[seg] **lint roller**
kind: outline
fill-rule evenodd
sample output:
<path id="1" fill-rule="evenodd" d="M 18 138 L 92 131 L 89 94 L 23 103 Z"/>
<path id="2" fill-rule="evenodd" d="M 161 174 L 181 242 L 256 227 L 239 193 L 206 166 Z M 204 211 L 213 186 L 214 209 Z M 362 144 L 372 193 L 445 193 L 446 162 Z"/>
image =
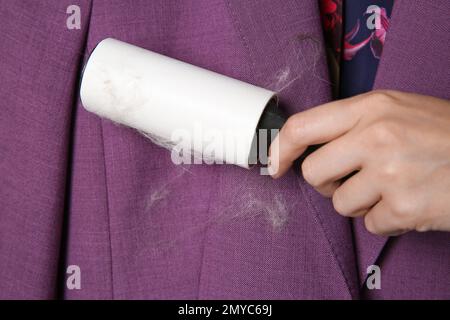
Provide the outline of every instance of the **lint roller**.
<path id="1" fill-rule="evenodd" d="M 208 150 L 208 155 L 212 155 L 216 161 L 248 168 L 255 162 L 255 156 L 258 144 L 255 134 L 259 128 L 270 129 L 280 129 L 286 119 L 277 106 L 277 100 L 275 92 L 198 67 L 112 38 L 108 38 L 101 41 L 91 53 L 82 75 L 80 95 L 83 106 L 89 111 L 118 123 L 128 126 L 173 145 L 183 145 L 199 155 Z"/>

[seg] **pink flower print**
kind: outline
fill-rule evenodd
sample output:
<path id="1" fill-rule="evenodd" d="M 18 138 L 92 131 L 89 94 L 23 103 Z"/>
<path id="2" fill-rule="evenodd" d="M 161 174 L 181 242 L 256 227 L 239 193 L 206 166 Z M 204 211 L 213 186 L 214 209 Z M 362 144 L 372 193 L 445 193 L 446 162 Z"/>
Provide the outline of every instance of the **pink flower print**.
<path id="1" fill-rule="evenodd" d="M 358 43 L 354 44 L 351 44 L 350 41 L 356 36 L 359 31 L 360 27 L 360 23 L 359 19 L 358 19 L 356 24 L 350 32 L 345 35 L 344 40 L 344 49 L 343 56 L 342 58 L 347 61 L 352 60 L 356 53 L 364 47 L 371 39 L 372 35 L 371 35 L 362 41 Z"/>
<path id="2" fill-rule="evenodd" d="M 379 59 L 381 55 L 383 47 L 385 42 L 386 34 L 389 28 L 389 21 L 385 8 L 382 8 L 380 14 L 380 20 L 381 22 L 380 27 L 372 32 L 370 44 L 371 50 L 375 58 Z"/>
<path id="3" fill-rule="evenodd" d="M 386 8 L 381 8 L 380 13 L 380 22 L 367 38 L 360 42 L 355 44 L 351 44 L 350 42 L 358 33 L 360 29 L 360 23 L 359 18 L 356 24 L 350 32 L 345 35 L 344 40 L 344 46 L 343 59 L 347 61 L 352 60 L 353 58 L 358 52 L 360 50 L 369 43 L 373 56 L 378 59 L 380 58 L 385 41 L 386 35 L 389 28 L 389 20 L 387 16 Z"/>

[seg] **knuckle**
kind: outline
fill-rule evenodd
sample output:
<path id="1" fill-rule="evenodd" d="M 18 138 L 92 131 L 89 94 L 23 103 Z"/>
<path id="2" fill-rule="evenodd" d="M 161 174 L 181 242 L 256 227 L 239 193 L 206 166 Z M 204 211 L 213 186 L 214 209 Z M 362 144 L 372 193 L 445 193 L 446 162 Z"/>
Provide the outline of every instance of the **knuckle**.
<path id="1" fill-rule="evenodd" d="M 332 197 L 332 201 L 334 209 L 340 214 L 345 216 L 349 214 L 348 213 L 345 207 L 345 198 L 342 194 L 342 193 L 339 189 L 335 191 Z"/>
<path id="2" fill-rule="evenodd" d="M 418 232 L 426 232 L 431 230 L 431 228 L 426 224 L 417 224 L 415 230 Z"/>
<path id="3" fill-rule="evenodd" d="M 313 162 L 310 157 L 307 157 L 303 162 L 301 165 L 302 174 L 304 179 L 311 185 L 314 187 L 318 187 L 319 185 L 318 181 L 317 180 L 314 168 Z"/>
<path id="4" fill-rule="evenodd" d="M 371 113 L 369 114 L 378 113 L 387 113 L 392 110 L 392 106 L 395 101 L 395 93 L 391 90 L 375 90 L 361 95 L 354 101 L 359 101 L 355 105 L 356 107 L 361 109 L 364 113 Z"/>
<path id="5" fill-rule="evenodd" d="M 373 220 L 373 217 L 369 214 L 364 217 L 364 223 L 367 230 L 368 231 L 373 234 L 379 234 L 378 228 L 376 226 Z"/>
<path id="6" fill-rule="evenodd" d="M 393 122 L 386 120 L 382 121 L 378 121 L 368 127 L 366 133 L 366 139 L 370 144 L 371 148 L 384 149 L 392 148 L 399 143 L 401 133 L 397 125 Z"/>
<path id="7" fill-rule="evenodd" d="M 416 223 L 415 230 L 418 232 L 425 232 L 433 230 L 430 223 L 427 221 L 422 221 L 418 223 Z"/>
<path id="8" fill-rule="evenodd" d="M 369 101 L 372 102 L 369 104 L 373 107 L 379 107 L 383 108 L 387 107 L 393 103 L 395 99 L 394 93 L 392 91 L 388 90 L 375 90 L 371 92 L 370 92 L 368 96 Z"/>
<path id="9" fill-rule="evenodd" d="M 397 185 L 399 183 L 398 179 L 399 175 L 399 171 L 401 170 L 400 166 L 395 162 L 393 161 L 389 161 L 380 166 L 379 171 L 379 176 L 380 180 L 385 182 L 386 183 L 394 183 L 394 181 Z"/>
<path id="10" fill-rule="evenodd" d="M 305 122 L 302 116 L 298 115 L 294 115 L 294 116 L 289 117 L 285 124 L 283 128 L 285 135 L 289 140 L 295 140 L 301 137 L 305 127 Z"/>
<path id="11" fill-rule="evenodd" d="M 404 197 L 396 197 L 391 201 L 390 206 L 391 212 L 393 217 L 398 220 L 402 222 L 404 224 L 409 222 L 414 215 L 416 205 L 413 199 L 408 199 Z"/>

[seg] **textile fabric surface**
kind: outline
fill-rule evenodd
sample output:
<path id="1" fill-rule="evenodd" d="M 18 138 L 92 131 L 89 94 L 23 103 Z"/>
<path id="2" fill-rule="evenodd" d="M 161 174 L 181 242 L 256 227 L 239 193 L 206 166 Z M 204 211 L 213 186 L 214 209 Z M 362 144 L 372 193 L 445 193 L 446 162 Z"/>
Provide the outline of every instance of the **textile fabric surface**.
<path id="1" fill-rule="evenodd" d="M 250 1 L 202 0 L 169 1 L 165 0 L 91 1 L 72 0 L 12 1 L 2 0 L 0 4 L 0 222 L 0 298 L 39 299 L 193 299 L 200 298 L 269 299 L 450 298 L 450 235 L 446 233 L 411 233 L 392 239 L 370 236 L 358 220 L 353 235 L 351 221 L 338 215 L 329 200 L 320 196 L 293 171 L 279 181 L 260 175 L 257 168 L 250 170 L 224 165 L 174 165 L 168 151 L 151 143 L 134 130 L 116 125 L 85 111 L 78 100 L 79 81 L 83 65 L 98 42 L 107 37 L 112 37 L 236 78 L 279 92 L 281 108 L 292 114 L 329 101 L 331 96 L 318 4 L 316 0 Z M 450 81 L 448 51 L 450 40 L 450 3 L 446 0 L 429 2 L 398 0 L 395 4 L 374 87 L 411 91 L 449 99 Z M 377 263 L 382 271 L 382 289 L 369 291 L 364 284 L 367 266 Z M 69 290 L 65 285 L 66 267 L 77 264 L 81 271 L 81 290 Z M 74 4 L 80 7 L 81 29 L 67 29 L 67 7 Z"/>

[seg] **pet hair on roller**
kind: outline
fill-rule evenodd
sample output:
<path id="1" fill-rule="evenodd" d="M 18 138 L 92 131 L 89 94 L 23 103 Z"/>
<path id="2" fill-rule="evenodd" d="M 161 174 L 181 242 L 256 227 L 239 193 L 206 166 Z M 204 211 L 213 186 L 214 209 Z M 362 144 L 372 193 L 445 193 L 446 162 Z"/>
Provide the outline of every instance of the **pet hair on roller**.
<path id="1" fill-rule="evenodd" d="M 216 160 L 249 168 L 251 163 L 250 159 L 255 147 L 255 134 L 261 120 L 269 123 L 273 121 L 277 122 L 277 101 L 275 92 L 204 69 L 112 38 L 108 38 L 101 41 L 92 52 L 83 72 L 80 91 L 80 98 L 85 109 L 100 116 L 170 142 L 177 143 L 174 139 L 174 133 L 181 130 L 190 134 L 192 140 L 187 142 L 194 152 L 201 154 L 205 148 L 212 150 Z M 220 135 L 222 139 L 206 139 L 204 135 L 196 134 L 196 130 L 206 133 L 211 132 Z M 269 106 L 270 116 L 262 117 L 264 110 Z M 281 116 L 281 120 L 278 127 L 282 126 L 283 120 Z M 229 140 L 233 143 L 223 143 Z"/>

